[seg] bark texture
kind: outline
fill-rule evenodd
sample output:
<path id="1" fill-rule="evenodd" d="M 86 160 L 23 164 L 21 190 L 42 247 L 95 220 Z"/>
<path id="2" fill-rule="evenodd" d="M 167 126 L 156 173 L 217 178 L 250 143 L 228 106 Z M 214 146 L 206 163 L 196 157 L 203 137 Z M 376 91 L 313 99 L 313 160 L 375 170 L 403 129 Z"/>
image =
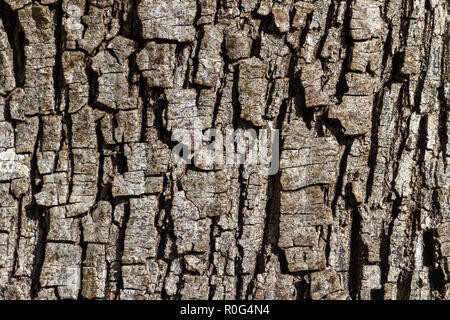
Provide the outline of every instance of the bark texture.
<path id="1" fill-rule="evenodd" d="M 450 299 L 449 121 L 449 3 L 443 0 L 97 0 L 0 0 L 0 299 Z M 203 129 L 280 129 L 280 172 L 267 177 L 252 165 L 218 166 L 175 165 L 170 156 L 172 131 L 190 126 L 194 121 Z"/>

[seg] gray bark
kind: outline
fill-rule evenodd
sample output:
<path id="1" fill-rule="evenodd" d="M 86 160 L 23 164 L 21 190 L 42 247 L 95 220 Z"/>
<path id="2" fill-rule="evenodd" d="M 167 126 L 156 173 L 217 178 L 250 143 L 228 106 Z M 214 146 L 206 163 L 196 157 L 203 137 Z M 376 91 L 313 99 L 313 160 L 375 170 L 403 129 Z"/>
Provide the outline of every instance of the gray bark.
<path id="1" fill-rule="evenodd" d="M 0 0 L 0 299 L 450 299 L 449 123 L 449 6 L 446 0 L 306 0 Z M 280 129 L 280 171 L 269 176 L 252 164 L 221 166 L 214 164 L 176 164 L 170 156 L 175 143 L 170 136 L 178 129 L 191 128 L 194 123 L 200 129 Z"/>

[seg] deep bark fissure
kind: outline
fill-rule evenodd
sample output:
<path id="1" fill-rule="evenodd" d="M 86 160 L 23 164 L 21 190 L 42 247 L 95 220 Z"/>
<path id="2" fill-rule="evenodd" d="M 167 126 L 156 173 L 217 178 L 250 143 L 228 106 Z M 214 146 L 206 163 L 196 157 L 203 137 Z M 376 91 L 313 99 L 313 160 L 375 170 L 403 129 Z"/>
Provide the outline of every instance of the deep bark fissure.
<path id="1" fill-rule="evenodd" d="M 162 6 L 155 1 L 25 1 L 0 0 L 0 299 L 307 299 L 449 299 L 448 238 L 450 227 L 446 211 L 448 196 L 448 66 L 448 2 L 443 0 L 416 2 L 411 0 L 309 1 L 169 1 Z M 225 137 L 230 131 L 256 132 L 259 140 L 265 130 L 278 129 L 279 142 L 272 159 L 279 157 L 279 170 L 270 176 L 264 171 L 271 163 L 199 163 L 204 154 L 194 153 L 191 164 L 178 164 L 172 156 L 177 131 L 195 128 L 204 135 L 211 128 Z M 240 143 L 236 137 L 232 144 L 236 150 Z M 249 144 L 241 160 L 250 155 Z"/>

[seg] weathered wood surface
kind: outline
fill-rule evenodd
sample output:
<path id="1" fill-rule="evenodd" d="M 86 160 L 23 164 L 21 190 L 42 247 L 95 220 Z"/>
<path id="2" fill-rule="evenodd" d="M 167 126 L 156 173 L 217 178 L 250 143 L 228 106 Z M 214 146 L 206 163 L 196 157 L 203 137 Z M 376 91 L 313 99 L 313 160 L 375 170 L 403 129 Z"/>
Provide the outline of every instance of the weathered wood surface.
<path id="1" fill-rule="evenodd" d="M 445 0 L 306 0 L 0 0 L 0 299 L 450 299 L 449 120 L 449 3 Z M 172 131 L 187 127 L 194 119 L 201 129 L 280 129 L 280 173 L 268 177 L 250 165 L 224 167 L 188 165 L 176 167 L 170 156 Z"/>

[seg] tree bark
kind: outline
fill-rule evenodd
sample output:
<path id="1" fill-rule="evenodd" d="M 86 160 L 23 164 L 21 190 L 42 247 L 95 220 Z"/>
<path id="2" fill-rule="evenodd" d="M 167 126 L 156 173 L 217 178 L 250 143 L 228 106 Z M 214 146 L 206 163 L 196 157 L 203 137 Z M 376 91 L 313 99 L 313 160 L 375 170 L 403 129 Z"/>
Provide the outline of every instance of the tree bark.
<path id="1" fill-rule="evenodd" d="M 0 299 L 450 299 L 449 123 L 449 3 L 444 0 L 244 0 L 0 0 Z M 259 133 L 278 128 L 280 149 L 272 149 L 274 159 L 280 158 L 278 173 L 269 175 L 264 165 L 208 162 L 177 163 L 170 153 L 177 144 L 172 135 L 186 128 L 201 132 L 213 128 L 220 134 L 239 129 Z"/>

